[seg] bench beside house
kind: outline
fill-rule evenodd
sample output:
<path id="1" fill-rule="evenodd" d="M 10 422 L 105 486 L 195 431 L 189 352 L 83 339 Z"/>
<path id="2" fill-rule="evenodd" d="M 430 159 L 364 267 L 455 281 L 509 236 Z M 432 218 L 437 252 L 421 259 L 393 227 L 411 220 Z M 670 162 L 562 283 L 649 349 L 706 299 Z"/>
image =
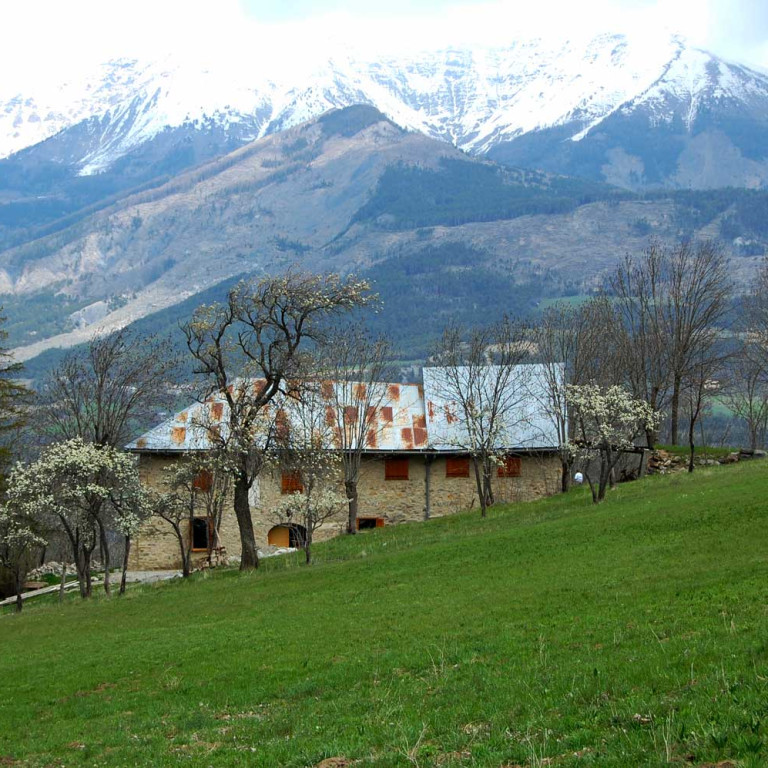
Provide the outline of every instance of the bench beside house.
<path id="1" fill-rule="evenodd" d="M 378 429 L 369 439 L 363 455 L 358 490 L 359 496 L 358 525 L 362 529 L 441 516 L 479 506 L 470 456 L 452 444 L 445 431 L 455 428 L 446 423 L 446 408 L 430 385 L 434 383 L 425 371 L 425 384 L 389 384 L 377 413 Z M 511 502 L 531 500 L 560 491 L 560 465 L 553 433 L 536 398 L 530 398 L 530 428 L 506 450 L 507 461 L 499 467 L 494 487 L 497 502 Z M 192 405 L 129 444 L 126 449 L 137 454 L 142 482 L 162 490 L 165 468 L 191 452 L 209 450 L 207 430 L 198 425 L 210 422 L 211 413 L 222 422 L 227 418 L 220 400 Z M 295 532 L 278 523 L 271 512 L 284 494 L 296 490 L 296 478 L 266 469 L 255 482 L 250 497 L 256 542 L 259 549 L 296 545 Z M 138 570 L 179 568 L 178 543 L 168 524 L 154 517 L 141 529 L 132 546 L 130 567 Z M 240 554 L 240 540 L 231 498 L 226 505 L 220 529 L 220 541 L 230 555 Z M 315 532 L 315 542 L 335 536 L 346 528 L 346 508 Z M 204 525 L 189 533 L 190 540 L 201 546 L 193 549 L 193 561 L 203 560 L 207 554 Z M 342 477 L 338 477 L 339 492 L 343 492 Z"/>

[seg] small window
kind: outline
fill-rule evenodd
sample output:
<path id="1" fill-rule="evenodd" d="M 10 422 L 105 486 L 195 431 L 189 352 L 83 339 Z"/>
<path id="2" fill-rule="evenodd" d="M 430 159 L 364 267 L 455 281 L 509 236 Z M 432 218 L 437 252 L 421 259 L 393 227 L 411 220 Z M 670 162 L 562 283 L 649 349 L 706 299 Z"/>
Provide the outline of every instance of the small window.
<path id="1" fill-rule="evenodd" d="M 470 469 L 470 460 L 466 457 L 449 458 L 446 459 L 446 478 L 465 478 L 469 477 Z"/>
<path id="2" fill-rule="evenodd" d="M 383 527 L 385 522 L 383 518 L 379 517 L 357 517 L 357 529 L 360 530 L 375 529 L 373 528 Z"/>
<path id="3" fill-rule="evenodd" d="M 299 493 L 303 492 L 303 485 L 300 474 L 299 472 L 283 472 L 281 480 L 281 493 L 286 494 Z"/>
<path id="4" fill-rule="evenodd" d="M 207 518 L 196 517 L 192 519 L 191 532 L 191 537 L 192 551 L 208 551 L 210 539 L 212 533 L 211 526 L 211 521 Z"/>
<path id="5" fill-rule="evenodd" d="M 521 474 L 521 461 L 520 457 L 511 456 L 507 456 L 503 458 L 503 463 L 498 466 L 498 477 L 519 477 Z"/>
<path id="6" fill-rule="evenodd" d="M 409 460 L 406 458 L 389 458 L 385 460 L 385 480 L 409 480 Z"/>

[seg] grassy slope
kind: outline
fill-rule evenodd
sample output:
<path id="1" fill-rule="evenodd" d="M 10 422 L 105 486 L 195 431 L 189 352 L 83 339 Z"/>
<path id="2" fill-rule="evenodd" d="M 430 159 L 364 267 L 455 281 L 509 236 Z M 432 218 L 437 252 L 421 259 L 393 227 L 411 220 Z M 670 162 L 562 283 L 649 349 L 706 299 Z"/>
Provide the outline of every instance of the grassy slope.
<path id="1" fill-rule="evenodd" d="M 225 573 L 187 583 L 137 589 L 121 600 L 36 608 L 21 617 L 0 617 L 0 754 L 42 765 L 188 765 L 311 766 L 334 754 L 358 759 L 363 766 L 468 765 L 646 766 L 736 758 L 746 767 L 768 763 L 768 523 L 764 501 L 768 463 L 744 463 L 622 485 L 603 506 L 592 508 L 583 492 L 495 511 L 486 521 L 473 514 L 391 528 L 317 547 L 319 564 L 308 570 L 285 558 L 256 574 Z"/>

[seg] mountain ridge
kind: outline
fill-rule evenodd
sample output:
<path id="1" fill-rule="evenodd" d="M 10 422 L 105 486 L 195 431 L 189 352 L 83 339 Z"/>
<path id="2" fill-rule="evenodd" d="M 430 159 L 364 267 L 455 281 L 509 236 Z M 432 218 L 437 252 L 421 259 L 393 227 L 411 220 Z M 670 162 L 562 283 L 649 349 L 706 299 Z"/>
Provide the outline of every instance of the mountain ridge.
<path id="1" fill-rule="evenodd" d="M 650 236 L 672 243 L 683 237 L 711 237 L 727 231 L 734 276 L 748 276 L 768 241 L 765 212 L 768 194 L 756 192 L 691 193 L 679 201 L 667 195 L 641 197 L 598 183 L 505 166 L 468 155 L 446 143 L 401 128 L 370 106 L 360 106 L 327 113 L 320 118 L 263 138 L 93 212 L 44 237 L 0 252 L 0 290 L 17 359 L 28 360 L 51 348 L 71 346 L 161 312 L 240 275 L 258 276 L 294 266 L 306 270 L 355 272 L 374 281 L 386 304 L 379 328 L 401 344 L 420 348 L 452 317 L 472 322 L 479 310 L 487 320 L 505 312 L 526 314 L 543 298 L 589 293 L 599 286 L 602 274 L 625 252 L 644 249 Z"/>
<path id="2" fill-rule="evenodd" d="M 675 166 L 666 174 L 646 170 L 644 152 L 624 148 L 618 126 L 636 118 L 676 160 L 688 147 L 683 139 L 721 131 L 717 152 L 698 142 L 694 150 L 711 156 L 727 146 L 733 171 L 727 181 L 758 188 L 768 183 L 768 158 L 754 150 L 768 136 L 768 75 L 689 46 L 675 34 L 650 44 L 645 37 L 602 34 L 591 39 L 549 43 L 540 39 L 514 41 L 504 48 L 478 49 L 449 48 L 410 57 L 385 57 L 370 61 L 338 56 L 322 61 L 300 85 L 279 72 L 255 75 L 241 72 L 229 61 L 200 69 L 170 59 L 163 61 L 116 60 L 67 83 L 63 95 L 49 87 L 36 94 L 13 93 L 10 84 L 0 91 L 0 156 L 14 156 L 25 149 L 86 175 L 99 173 L 167 131 L 195 131 L 212 136 L 218 132 L 230 142 L 244 142 L 292 127 L 332 109 L 360 103 L 373 105 L 400 126 L 452 144 L 468 152 L 517 165 L 570 174 L 575 162 L 583 175 L 631 188 L 723 186 L 717 172 L 693 174 Z M 561 163 L 541 164 L 542 158 L 554 150 Z M 586 152 L 600 156 L 588 163 L 582 159 Z M 533 153 L 525 154 L 526 142 L 537 144 Z"/>

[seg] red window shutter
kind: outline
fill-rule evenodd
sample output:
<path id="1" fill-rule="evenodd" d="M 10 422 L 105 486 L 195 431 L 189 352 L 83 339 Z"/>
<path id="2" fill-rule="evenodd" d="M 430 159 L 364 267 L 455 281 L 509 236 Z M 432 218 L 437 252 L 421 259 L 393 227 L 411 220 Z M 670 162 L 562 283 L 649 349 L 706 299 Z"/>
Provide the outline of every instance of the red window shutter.
<path id="1" fill-rule="evenodd" d="M 196 477 L 193 483 L 194 489 L 204 492 L 208 492 L 211 488 L 212 484 L 212 473 L 207 470 L 201 470 Z"/>
<path id="2" fill-rule="evenodd" d="M 281 493 L 286 494 L 299 493 L 303 492 L 303 485 L 300 474 L 299 472 L 283 472 L 281 479 Z"/>
<path id="3" fill-rule="evenodd" d="M 520 457 L 510 456 L 504 457 L 504 461 L 498 468 L 498 477 L 517 477 L 521 476 L 521 461 Z"/>
<path id="4" fill-rule="evenodd" d="M 385 480 L 409 480 L 409 460 L 406 458 L 389 458 L 385 460 Z"/>
<path id="5" fill-rule="evenodd" d="M 469 477 L 470 467 L 469 458 L 465 457 L 450 457 L 446 459 L 446 478 L 458 478 Z"/>

